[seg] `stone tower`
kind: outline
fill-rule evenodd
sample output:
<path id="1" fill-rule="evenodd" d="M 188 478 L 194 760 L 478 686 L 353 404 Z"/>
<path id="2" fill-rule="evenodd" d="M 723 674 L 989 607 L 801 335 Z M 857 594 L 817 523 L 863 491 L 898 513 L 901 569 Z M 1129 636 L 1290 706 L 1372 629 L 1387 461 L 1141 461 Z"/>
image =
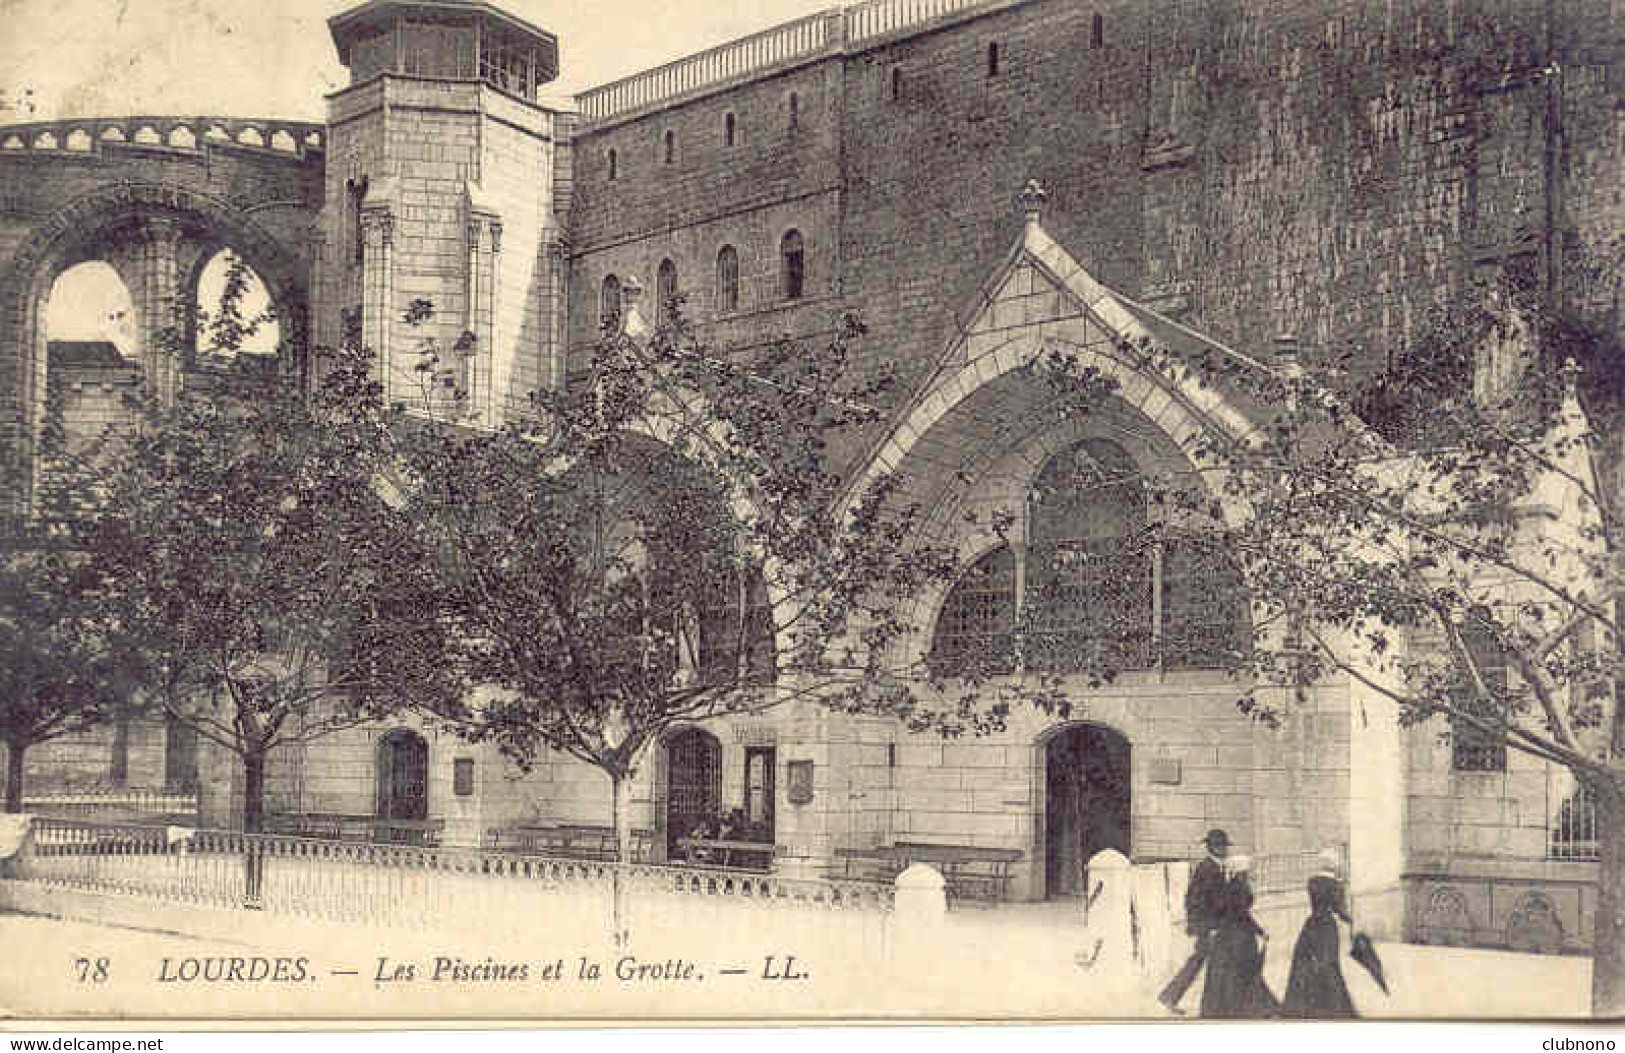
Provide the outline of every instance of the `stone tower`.
<path id="1" fill-rule="evenodd" d="M 318 306 L 317 339 L 331 345 L 342 338 L 344 318 L 359 320 L 362 341 L 375 353 L 389 399 L 474 425 L 493 426 L 524 410 L 529 392 L 557 384 L 563 335 L 564 267 L 559 238 L 569 166 L 567 148 L 573 117 L 541 105 L 538 91 L 558 74 L 558 42 L 544 30 L 478 0 L 371 0 L 330 19 L 330 31 L 351 83 L 328 98 L 329 147 L 324 212 L 316 227 L 312 299 Z M 405 319 L 417 300 L 432 305 L 433 315 L 415 325 Z M 437 360 L 425 367 L 431 342 Z"/>

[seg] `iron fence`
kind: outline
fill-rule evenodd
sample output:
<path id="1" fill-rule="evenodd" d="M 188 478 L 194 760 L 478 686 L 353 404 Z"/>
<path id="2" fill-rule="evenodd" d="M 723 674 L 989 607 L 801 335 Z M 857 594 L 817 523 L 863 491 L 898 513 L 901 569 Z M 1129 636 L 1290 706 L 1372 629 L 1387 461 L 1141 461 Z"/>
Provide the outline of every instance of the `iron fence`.
<path id="1" fill-rule="evenodd" d="M 631 919 L 647 929 L 725 919 L 746 908 L 779 916 L 812 915 L 823 920 L 877 918 L 895 906 L 891 886 L 690 867 L 619 863 L 468 849 L 332 841 L 277 835 L 43 818 L 36 820 L 33 849 L 21 861 L 18 878 L 52 887 L 138 896 L 169 902 L 226 909 L 251 909 L 319 921 L 464 931 L 510 929 L 524 919 L 544 919 L 551 932 L 572 931 L 590 939 L 612 914 L 618 886 Z"/>

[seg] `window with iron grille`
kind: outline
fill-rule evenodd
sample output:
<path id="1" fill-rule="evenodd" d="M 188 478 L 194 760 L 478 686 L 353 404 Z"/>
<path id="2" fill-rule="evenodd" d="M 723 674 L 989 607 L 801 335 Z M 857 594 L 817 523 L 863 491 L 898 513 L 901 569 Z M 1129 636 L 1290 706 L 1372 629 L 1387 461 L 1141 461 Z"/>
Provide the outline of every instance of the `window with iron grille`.
<path id="1" fill-rule="evenodd" d="M 1224 668 L 1233 664 L 1248 647 L 1246 602 L 1239 571 L 1223 550 L 1222 535 L 1189 534 L 1163 537 L 1161 571 L 1162 629 L 1159 649 L 1164 666 L 1174 668 Z"/>
<path id="2" fill-rule="evenodd" d="M 930 663 L 938 675 L 962 675 L 973 670 L 988 673 L 1008 672 L 1014 669 L 1013 634 L 1016 609 L 1015 575 L 1016 567 L 1012 551 L 1006 546 L 1001 546 L 982 557 L 962 574 L 951 590 L 938 617 Z"/>
<path id="3" fill-rule="evenodd" d="M 1452 769 L 1461 772 L 1501 772 L 1506 770 L 1506 746 L 1504 733 L 1494 730 L 1505 726 L 1511 700 L 1507 657 L 1491 634 L 1470 624 L 1462 627 L 1463 640 L 1490 697 L 1479 692 L 1468 671 L 1458 665 L 1458 684 L 1451 692 L 1451 706 L 1460 713 L 1476 718 L 1476 722 L 1452 715 L 1451 725 Z"/>
<path id="4" fill-rule="evenodd" d="M 1597 799 L 1594 793 L 1582 784 L 1561 803 L 1557 817 L 1550 831 L 1548 858 L 1556 860 L 1591 861 L 1598 859 Z"/>
<path id="5" fill-rule="evenodd" d="M 1106 439 L 1087 439 L 1052 457 L 1038 473 L 1029 495 L 1029 547 L 1026 596 L 1032 610 L 1024 651 L 1033 667 L 1074 673 L 1104 664 L 1120 668 L 1143 668 L 1152 664 L 1153 562 L 1145 538 L 1145 498 L 1137 466 L 1121 446 Z"/>

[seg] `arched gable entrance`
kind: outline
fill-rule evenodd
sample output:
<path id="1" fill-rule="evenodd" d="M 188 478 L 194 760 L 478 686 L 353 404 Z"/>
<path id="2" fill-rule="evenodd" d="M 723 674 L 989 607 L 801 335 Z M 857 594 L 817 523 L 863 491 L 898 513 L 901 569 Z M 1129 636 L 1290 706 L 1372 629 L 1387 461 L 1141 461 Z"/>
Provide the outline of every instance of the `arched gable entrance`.
<path id="1" fill-rule="evenodd" d="M 389 820 L 423 820 L 428 818 L 428 745 L 421 735 L 407 729 L 397 729 L 386 734 L 379 741 L 376 760 L 377 792 L 377 818 Z"/>
<path id="2" fill-rule="evenodd" d="M 720 810 L 722 799 L 722 752 L 720 743 L 714 735 L 697 728 L 690 728 L 671 735 L 664 741 L 667 796 L 665 818 L 667 857 L 673 859 L 683 857 L 676 842 L 686 837 L 703 821 L 716 817 Z"/>
<path id="3" fill-rule="evenodd" d="M 1041 848 L 1043 853 L 1046 893 L 1050 898 L 1083 894 L 1086 862 L 1101 850 L 1112 849 L 1130 856 L 1131 842 L 1131 748 L 1127 737 L 1100 724 L 1077 724 L 1062 729 L 1039 745 L 1043 752 L 1044 794 L 1044 821 Z"/>

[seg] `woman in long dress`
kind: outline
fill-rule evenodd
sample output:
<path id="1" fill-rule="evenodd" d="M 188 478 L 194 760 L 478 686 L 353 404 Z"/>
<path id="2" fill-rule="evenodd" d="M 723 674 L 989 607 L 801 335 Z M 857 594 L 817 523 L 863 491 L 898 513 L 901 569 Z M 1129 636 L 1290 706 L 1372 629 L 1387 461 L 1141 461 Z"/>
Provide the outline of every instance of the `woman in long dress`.
<path id="1" fill-rule="evenodd" d="M 1341 943 L 1338 920 L 1351 924 L 1344 888 L 1336 873 L 1336 857 L 1323 854 L 1320 869 L 1308 881 L 1310 913 L 1303 926 L 1295 946 L 1283 1007 L 1288 1016 L 1312 1019 L 1352 1018 L 1357 1016 L 1340 967 Z"/>
<path id="2" fill-rule="evenodd" d="M 1250 912 L 1253 902 L 1247 856 L 1231 856 L 1226 859 L 1227 880 L 1221 896 L 1219 921 L 1208 960 L 1200 1011 L 1203 1018 L 1266 1018 L 1280 1015 L 1280 1004 L 1266 985 L 1262 974 L 1268 935 Z"/>

